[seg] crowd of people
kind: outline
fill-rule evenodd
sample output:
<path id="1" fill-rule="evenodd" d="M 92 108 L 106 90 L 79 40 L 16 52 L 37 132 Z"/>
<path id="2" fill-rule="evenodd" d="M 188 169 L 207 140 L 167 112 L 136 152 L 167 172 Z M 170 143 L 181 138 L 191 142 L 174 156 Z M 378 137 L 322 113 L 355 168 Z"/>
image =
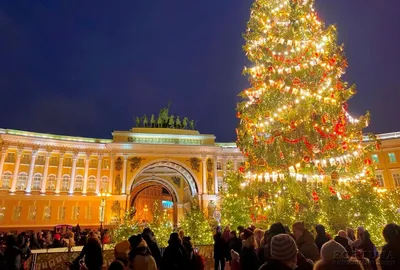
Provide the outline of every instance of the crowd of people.
<path id="1" fill-rule="evenodd" d="M 253 226 L 246 228 L 241 226 L 237 228 L 237 232 L 227 227 L 223 230 L 218 226 L 214 239 L 214 256 L 215 270 L 224 270 L 226 261 L 230 264 L 231 270 L 288 270 L 292 269 L 303 270 L 329 270 L 333 269 L 348 270 L 400 270 L 400 227 L 395 224 L 387 224 L 383 231 L 383 236 L 387 244 L 382 249 L 380 254 L 372 241 L 369 232 L 362 227 L 358 227 L 355 234 L 353 229 L 349 228 L 345 231 L 341 230 L 334 238 L 327 234 L 323 225 L 315 225 L 315 236 L 306 228 L 303 222 L 297 222 L 292 225 L 291 229 L 279 222 L 271 225 L 269 229 L 264 231 Z"/>

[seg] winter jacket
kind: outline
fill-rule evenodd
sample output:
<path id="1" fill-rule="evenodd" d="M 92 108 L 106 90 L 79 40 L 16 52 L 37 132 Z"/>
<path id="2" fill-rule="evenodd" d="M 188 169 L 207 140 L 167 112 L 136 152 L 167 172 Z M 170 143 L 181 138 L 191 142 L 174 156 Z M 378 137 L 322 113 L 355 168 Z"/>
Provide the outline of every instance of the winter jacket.
<path id="1" fill-rule="evenodd" d="M 4 253 L 3 260 L 4 258 L 3 265 L 0 265 L 0 269 L 5 270 L 20 270 L 22 265 L 22 258 L 23 254 L 21 249 L 16 246 L 10 246 L 12 247 L 7 247 Z"/>
<path id="2" fill-rule="evenodd" d="M 230 251 L 233 250 L 238 253 L 240 254 L 242 247 L 242 242 L 239 238 L 235 237 L 230 239 L 228 245 L 228 260 L 232 260 L 231 259 Z"/>
<path id="3" fill-rule="evenodd" d="M 218 233 L 214 235 L 214 259 L 223 259 L 227 258 L 228 254 L 228 249 L 227 244 L 223 238 L 221 233 Z"/>
<path id="4" fill-rule="evenodd" d="M 158 267 L 161 263 L 161 252 L 158 243 L 154 240 L 152 236 L 148 234 L 143 234 L 142 236 L 151 252 L 151 254 L 156 262 L 156 263 Z"/>
<path id="5" fill-rule="evenodd" d="M 315 243 L 313 235 L 307 230 L 305 230 L 303 234 L 296 242 L 297 245 L 300 253 L 304 255 L 306 258 L 311 260 L 314 262 L 318 261 L 320 258 L 320 254 L 318 248 Z"/>
<path id="6" fill-rule="evenodd" d="M 103 259 L 101 247 L 99 243 L 100 242 L 93 238 L 89 238 L 87 242 L 84 246 L 80 254 L 75 260 L 75 264 L 84 257 L 84 261 L 86 266 L 89 270 L 98 270 L 102 269 L 103 263 Z"/>
<path id="7" fill-rule="evenodd" d="M 270 260 L 261 266 L 259 270 L 294 270 L 288 266 L 277 260 Z M 296 268 L 296 270 L 300 270 L 302 269 Z"/>
<path id="8" fill-rule="evenodd" d="M 395 242 L 393 243 L 389 243 L 383 246 L 382 251 L 380 257 L 380 265 L 382 269 L 383 270 L 396 270 L 400 269 L 400 244 L 399 242 Z"/>
<path id="9" fill-rule="evenodd" d="M 188 262 L 187 261 L 187 256 L 185 251 L 182 245 L 179 245 L 175 244 L 173 245 L 169 245 L 164 251 L 161 263 L 160 270 L 186 270 Z"/>
<path id="10" fill-rule="evenodd" d="M 248 270 L 258 270 L 261 264 L 258 257 L 254 248 L 243 247 L 241 252 L 240 255 L 240 261 L 241 269 Z"/>

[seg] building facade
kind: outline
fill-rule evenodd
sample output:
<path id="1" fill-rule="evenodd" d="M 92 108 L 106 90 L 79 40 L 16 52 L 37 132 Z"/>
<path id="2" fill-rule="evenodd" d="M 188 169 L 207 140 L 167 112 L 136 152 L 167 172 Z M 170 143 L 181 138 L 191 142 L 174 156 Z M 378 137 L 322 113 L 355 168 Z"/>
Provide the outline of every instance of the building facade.
<path id="1" fill-rule="evenodd" d="M 219 191 L 223 185 L 223 178 L 227 171 L 237 169 L 246 161 L 234 143 L 216 143 L 214 135 L 201 134 L 193 130 L 158 128 L 134 128 L 129 131 L 114 131 L 112 139 L 96 139 L 45 134 L 13 130 L 0 129 L 0 230 L 43 229 L 52 229 L 55 225 L 66 224 L 97 228 L 101 222 L 107 227 L 118 223 L 126 209 L 136 207 L 135 218 L 141 221 L 151 221 L 154 201 L 159 202 L 161 207 L 167 211 L 176 226 L 184 214 L 184 206 L 194 197 L 198 198 L 206 215 L 211 217 L 216 209 Z M 380 150 L 372 154 L 372 158 L 377 164 L 376 176 L 382 187 L 387 189 L 400 186 L 400 133 L 391 133 L 378 136 L 383 142 Z"/>

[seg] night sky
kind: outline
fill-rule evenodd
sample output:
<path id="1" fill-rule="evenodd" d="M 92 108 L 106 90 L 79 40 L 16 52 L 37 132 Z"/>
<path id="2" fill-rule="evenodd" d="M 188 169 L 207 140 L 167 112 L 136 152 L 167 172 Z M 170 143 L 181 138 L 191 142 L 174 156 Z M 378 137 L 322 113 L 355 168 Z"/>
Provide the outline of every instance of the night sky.
<path id="1" fill-rule="evenodd" d="M 172 100 L 171 113 L 196 119 L 199 132 L 216 134 L 218 141 L 235 141 L 235 108 L 238 93 L 248 86 L 247 79 L 241 75 L 243 66 L 247 64 L 242 48 L 244 41 L 242 37 L 249 15 L 252 0 L 176 0 L 172 1 L 160 0 L 100 1 L 96 0 L 42 1 L 24 1 L 6 0 L 0 3 L 0 127 L 68 135 L 109 138 L 113 130 L 129 130 L 134 124 L 132 116 L 156 113 Z M 399 131 L 400 83 L 398 71 L 400 43 L 400 17 L 398 13 L 400 2 L 396 0 L 316 0 L 316 6 L 322 20 L 338 25 L 340 43 L 344 42 L 349 65 L 345 79 L 357 85 L 358 93 L 350 102 L 349 110 L 355 117 L 369 110 L 372 114 L 372 123 L 369 130 L 377 133 Z"/>

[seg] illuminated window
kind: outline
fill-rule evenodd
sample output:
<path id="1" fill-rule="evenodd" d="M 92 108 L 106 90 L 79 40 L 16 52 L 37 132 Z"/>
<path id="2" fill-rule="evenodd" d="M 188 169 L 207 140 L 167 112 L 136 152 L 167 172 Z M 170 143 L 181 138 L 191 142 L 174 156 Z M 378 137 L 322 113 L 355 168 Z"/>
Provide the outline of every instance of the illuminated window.
<path id="1" fill-rule="evenodd" d="M 14 206 L 13 211 L 13 220 L 20 220 L 21 216 L 22 208 L 21 206 Z"/>
<path id="2" fill-rule="evenodd" d="M 79 219 L 80 211 L 80 207 L 78 206 L 74 206 L 72 209 L 72 219 L 75 220 Z"/>
<path id="3" fill-rule="evenodd" d="M 50 220 L 51 218 L 52 207 L 50 206 L 46 206 L 44 207 L 43 218 L 45 220 Z"/>
<path id="4" fill-rule="evenodd" d="M 37 209 L 36 205 L 31 205 L 30 207 L 29 205 L 28 216 L 28 220 L 33 221 L 37 220 L 36 219 L 37 213 Z"/>
<path id="5" fill-rule="evenodd" d="M 89 165 L 90 168 L 97 168 L 97 160 L 95 159 L 91 159 Z"/>
<path id="6" fill-rule="evenodd" d="M 388 154 L 389 160 L 389 162 L 392 163 L 396 163 L 397 162 L 395 153 L 390 153 Z"/>
<path id="7" fill-rule="evenodd" d="M 91 192 L 95 191 L 96 187 L 96 177 L 94 176 L 90 176 L 88 179 L 87 187 L 87 191 L 91 191 Z"/>
<path id="8" fill-rule="evenodd" d="M 62 178 L 61 187 L 61 191 L 68 191 L 69 189 L 70 180 L 70 176 L 68 175 L 64 175 Z"/>
<path id="9" fill-rule="evenodd" d="M 222 170 L 222 164 L 219 160 L 217 163 L 217 170 L 220 171 Z"/>
<path id="10" fill-rule="evenodd" d="M 58 157 L 51 157 L 50 160 L 49 165 L 52 166 L 58 166 Z"/>
<path id="11" fill-rule="evenodd" d="M 71 167 L 72 165 L 72 158 L 65 158 L 63 162 L 63 166 L 67 167 Z"/>
<path id="12" fill-rule="evenodd" d="M 82 159 L 78 159 L 77 166 L 78 167 L 84 167 L 85 166 L 85 162 L 84 159 L 80 158 Z"/>
<path id="13" fill-rule="evenodd" d="M 103 159 L 102 162 L 102 169 L 109 169 L 109 159 Z"/>
<path id="14" fill-rule="evenodd" d="M 85 212 L 85 219 L 87 219 L 91 220 L 92 218 L 92 206 L 87 206 Z"/>
<path id="15" fill-rule="evenodd" d="M 9 189 L 11 184 L 12 173 L 10 172 L 7 172 L 3 173 L 0 185 L 0 189 Z"/>
<path id="16" fill-rule="evenodd" d="M 162 201 L 162 207 L 165 209 L 172 209 L 173 205 L 173 202 L 171 201 Z"/>
<path id="17" fill-rule="evenodd" d="M 77 177 L 76 175 L 74 186 L 74 190 L 77 191 L 82 191 L 83 189 L 83 177 L 79 175 Z"/>
<path id="18" fill-rule="evenodd" d="M 385 185 L 383 175 L 381 172 L 376 172 L 376 180 L 379 187 L 384 187 Z"/>
<path id="19" fill-rule="evenodd" d="M 27 181 L 28 176 L 27 175 L 25 172 L 23 172 L 18 175 L 17 184 L 17 190 L 24 190 L 26 189 Z"/>
<path id="20" fill-rule="evenodd" d="M 41 174 L 35 174 L 33 178 L 32 190 L 40 190 L 41 188 L 42 180 L 43 178 Z"/>
<path id="21" fill-rule="evenodd" d="M 7 206 L 0 206 L 0 221 L 3 221 L 5 219 L 6 207 Z"/>
<path id="22" fill-rule="evenodd" d="M 58 207 L 58 219 L 60 220 L 64 220 L 65 218 L 66 208 L 65 206 L 62 206 Z"/>
<path id="23" fill-rule="evenodd" d="M 392 173 L 393 179 L 394 181 L 396 186 L 400 186 L 400 173 L 398 172 L 394 172 Z"/>
<path id="24" fill-rule="evenodd" d="M 30 160 L 30 155 L 28 154 L 23 154 L 21 160 L 21 164 L 30 164 L 31 158 Z"/>
<path id="25" fill-rule="evenodd" d="M 48 176 L 47 185 L 47 190 L 52 191 L 56 190 L 55 189 L 56 183 L 56 176 L 53 174 L 52 174 Z"/>
<path id="26" fill-rule="evenodd" d="M 15 154 L 13 153 L 9 153 L 8 152 L 7 157 L 5 161 L 7 163 L 14 163 L 15 161 Z"/>
<path id="27" fill-rule="evenodd" d="M 45 157 L 42 155 L 41 155 L 37 157 L 35 163 L 37 165 L 44 165 L 45 163 Z"/>
<path id="28" fill-rule="evenodd" d="M 101 179 L 101 187 L 100 185 L 101 192 L 106 192 L 108 190 L 109 182 L 107 177 L 105 176 L 104 175 Z"/>

